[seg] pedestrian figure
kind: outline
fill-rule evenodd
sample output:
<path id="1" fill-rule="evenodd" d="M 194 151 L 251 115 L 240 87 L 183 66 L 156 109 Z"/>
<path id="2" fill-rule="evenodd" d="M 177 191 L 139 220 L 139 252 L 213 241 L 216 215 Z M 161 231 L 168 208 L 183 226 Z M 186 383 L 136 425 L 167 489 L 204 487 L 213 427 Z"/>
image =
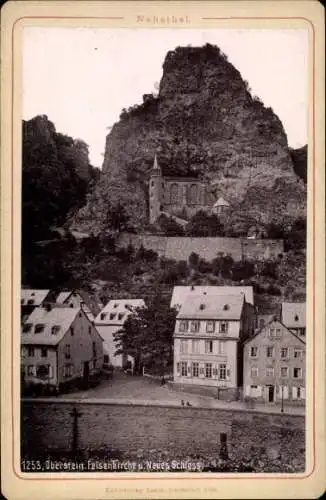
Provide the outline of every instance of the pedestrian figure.
<path id="1" fill-rule="evenodd" d="M 181 400 L 181 405 L 184 406 L 185 405 L 184 400 Z"/>
<path id="2" fill-rule="evenodd" d="M 187 402 L 187 406 L 192 406 L 188 400 Z"/>

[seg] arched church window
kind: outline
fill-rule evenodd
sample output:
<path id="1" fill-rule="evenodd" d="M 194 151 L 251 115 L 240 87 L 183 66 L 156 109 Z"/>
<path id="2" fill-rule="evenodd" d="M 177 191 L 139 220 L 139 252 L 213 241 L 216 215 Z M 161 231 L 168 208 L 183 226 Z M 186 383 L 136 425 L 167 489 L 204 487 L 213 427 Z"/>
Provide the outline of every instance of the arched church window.
<path id="1" fill-rule="evenodd" d="M 175 183 L 171 185 L 171 204 L 175 204 L 179 202 L 179 188 L 178 184 Z"/>
<path id="2" fill-rule="evenodd" d="M 192 184 L 190 188 L 189 197 L 189 201 L 191 205 L 193 205 L 197 204 L 198 200 L 198 187 L 196 184 Z"/>

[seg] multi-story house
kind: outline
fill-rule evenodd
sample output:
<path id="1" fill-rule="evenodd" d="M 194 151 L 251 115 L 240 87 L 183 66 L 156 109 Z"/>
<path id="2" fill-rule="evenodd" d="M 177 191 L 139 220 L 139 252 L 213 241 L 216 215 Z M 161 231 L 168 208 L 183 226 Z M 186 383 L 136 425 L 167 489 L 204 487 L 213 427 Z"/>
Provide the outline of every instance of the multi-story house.
<path id="1" fill-rule="evenodd" d="M 86 292 L 82 290 L 71 290 L 69 291 L 65 291 L 60 293 L 56 299 L 56 305 L 59 306 L 75 308 L 81 308 L 86 314 L 91 321 L 93 321 L 100 311 L 103 304 L 98 304 L 91 295 Z"/>
<path id="2" fill-rule="evenodd" d="M 245 342 L 244 349 L 244 373 L 243 377 L 244 391 L 244 395 L 262 401 L 269 403 L 292 401 L 299 402 L 303 402 L 305 398 L 305 341 L 300 338 L 275 318 L 269 324 L 265 326 L 251 338 Z"/>
<path id="3" fill-rule="evenodd" d="M 52 299 L 51 291 L 47 289 L 21 289 L 21 315 L 22 323 L 26 318 L 26 317 L 30 315 L 35 308 L 43 305 Z"/>
<path id="4" fill-rule="evenodd" d="M 143 299 L 118 299 L 114 300 L 110 300 L 96 317 L 94 323 L 104 341 L 104 365 L 110 364 L 116 367 L 125 367 L 129 361 L 132 365 L 134 360 L 130 356 L 119 354 L 120 355 L 115 355 L 117 348 L 114 339 L 114 334 L 121 329 L 127 318 L 130 314 L 135 313 L 136 309 L 145 307 L 145 303 Z"/>
<path id="5" fill-rule="evenodd" d="M 189 285 L 187 286 L 175 286 L 173 290 L 170 306 L 172 308 L 180 309 L 183 303 L 185 303 L 192 296 L 203 296 L 204 298 L 208 296 L 218 297 L 229 296 L 244 296 L 247 304 L 254 306 L 254 301 L 253 286 L 213 286 Z"/>
<path id="6" fill-rule="evenodd" d="M 214 296 L 201 294 L 188 297 L 181 307 L 177 316 L 174 335 L 174 383 L 189 384 L 200 386 L 207 386 L 216 389 L 216 394 L 220 397 L 234 399 L 238 396 L 238 387 L 242 385 L 243 364 L 243 341 L 253 333 L 253 318 L 251 312 L 252 306 L 246 302 L 245 296 L 241 294 L 234 295 Z"/>
<path id="7" fill-rule="evenodd" d="M 103 340 L 96 329 L 83 310 L 76 308 L 53 307 L 47 305 L 43 307 L 39 307 L 34 310 L 22 326 L 21 337 L 21 374 L 26 386 L 33 384 L 42 384 L 58 389 L 62 386 L 77 379 L 83 380 L 86 384 L 91 375 L 97 373 L 102 369 L 103 359 Z"/>
<path id="8" fill-rule="evenodd" d="M 306 303 L 295 303 L 283 302 L 281 308 L 281 322 L 289 329 L 294 333 L 300 337 L 305 338 L 306 332 Z"/>

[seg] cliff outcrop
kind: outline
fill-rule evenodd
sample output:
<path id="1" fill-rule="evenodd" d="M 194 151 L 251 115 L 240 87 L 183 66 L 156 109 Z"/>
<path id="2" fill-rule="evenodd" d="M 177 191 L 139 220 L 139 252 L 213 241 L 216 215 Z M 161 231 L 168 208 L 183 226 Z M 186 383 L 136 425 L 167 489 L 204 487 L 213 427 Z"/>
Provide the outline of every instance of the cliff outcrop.
<path id="1" fill-rule="evenodd" d="M 101 178 L 88 198 L 87 204 L 80 210 L 72 223 L 75 228 L 97 232 L 104 220 L 108 204 L 124 203 L 136 229 L 141 230 L 148 224 L 148 189 L 149 173 L 156 153 L 164 176 L 196 176 L 209 184 L 216 199 L 221 196 L 231 204 L 229 222 L 236 221 L 258 222 L 265 224 L 272 222 L 288 224 L 299 215 L 305 215 L 306 205 L 306 188 L 303 179 L 296 174 L 282 123 L 271 108 L 266 108 L 259 98 L 251 95 L 249 85 L 218 47 L 207 45 L 199 48 L 179 47 L 167 54 L 163 66 L 163 73 L 157 97 L 149 93 L 143 96 L 143 103 L 122 111 L 119 122 L 115 124 L 107 137 Z"/>

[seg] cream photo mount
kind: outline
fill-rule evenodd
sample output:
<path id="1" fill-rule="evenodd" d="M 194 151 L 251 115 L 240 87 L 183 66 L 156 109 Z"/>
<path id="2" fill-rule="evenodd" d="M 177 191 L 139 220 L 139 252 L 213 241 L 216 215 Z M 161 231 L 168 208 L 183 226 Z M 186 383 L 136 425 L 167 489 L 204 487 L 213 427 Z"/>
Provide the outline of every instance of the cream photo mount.
<path id="1" fill-rule="evenodd" d="M 239 2 L 186 2 L 182 1 L 132 2 L 12 2 L 8 1 L 2 8 L 1 28 L 1 253 L 1 485 L 4 496 L 9 498 L 50 497 L 63 498 L 293 498 L 318 498 L 325 489 L 325 289 L 325 194 L 324 190 L 325 172 L 325 113 L 324 72 L 325 68 L 324 33 L 324 11 L 320 3 L 307 1 L 287 2 L 254 1 L 249 3 Z M 301 474 L 179 473 L 41 473 L 22 473 L 20 469 L 20 344 L 20 305 L 21 259 L 20 255 L 21 227 L 21 176 L 22 62 L 22 31 L 26 26 L 59 27 L 81 27 L 123 29 L 196 29 L 306 29 L 309 37 L 309 69 L 307 77 L 309 82 L 308 131 L 308 191 L 307 302 L 307 341 L 306 472 Z"/>

